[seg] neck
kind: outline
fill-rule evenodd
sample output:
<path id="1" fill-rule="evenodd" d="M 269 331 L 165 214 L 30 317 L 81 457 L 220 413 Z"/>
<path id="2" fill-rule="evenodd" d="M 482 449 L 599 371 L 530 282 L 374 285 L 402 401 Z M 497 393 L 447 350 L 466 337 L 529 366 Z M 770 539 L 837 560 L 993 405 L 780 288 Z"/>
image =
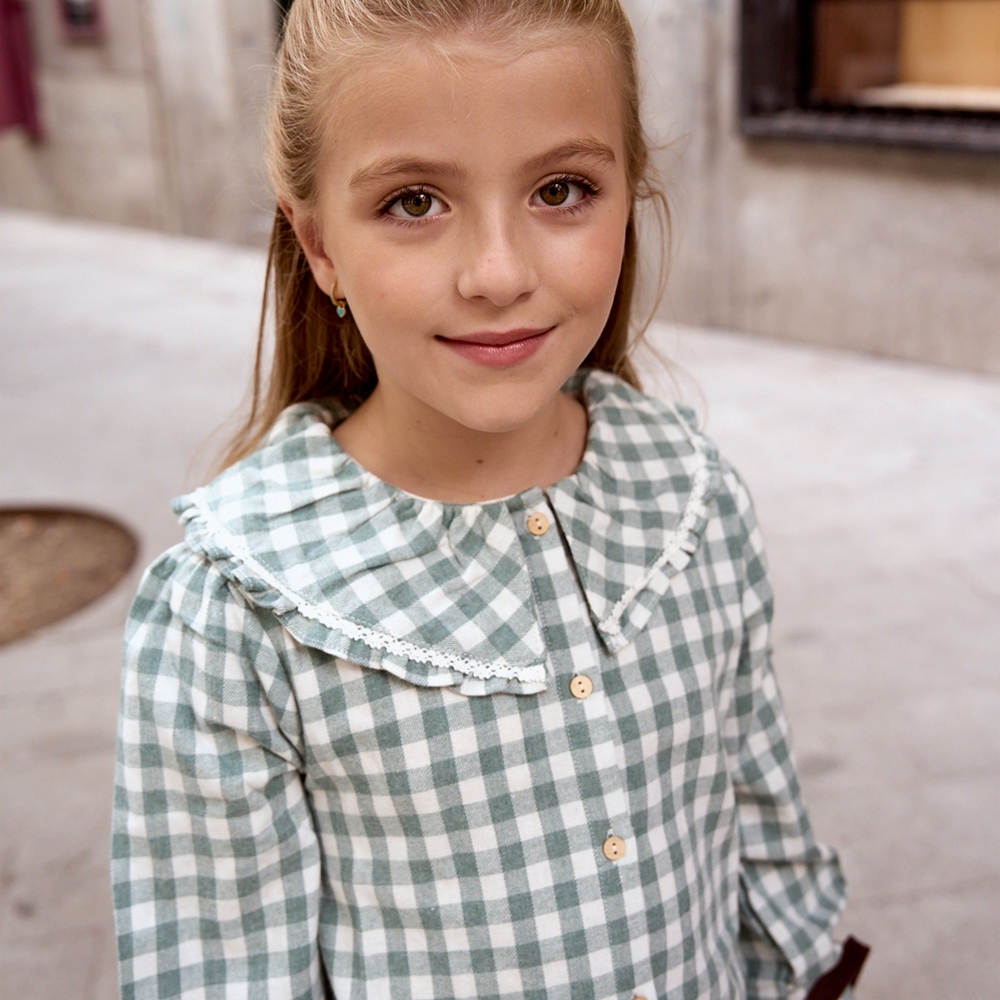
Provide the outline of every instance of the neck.
<path id="1" fill-rule="evenodd" d="M 476 503 L 511 495 L 539 485 L 544 488 L 575 472 L 587 442 L 587 416 L 582 404 L 561 392 L 529 422 L 510 431 L 490 432 L 476 430 L 459 423 L 412 396 L 382 391 L 380 385 L 354 414 L 335 429 L 334 436 L 340 446 L 363 467 L 385 481 L 419 496 L 451 503 Z"/>

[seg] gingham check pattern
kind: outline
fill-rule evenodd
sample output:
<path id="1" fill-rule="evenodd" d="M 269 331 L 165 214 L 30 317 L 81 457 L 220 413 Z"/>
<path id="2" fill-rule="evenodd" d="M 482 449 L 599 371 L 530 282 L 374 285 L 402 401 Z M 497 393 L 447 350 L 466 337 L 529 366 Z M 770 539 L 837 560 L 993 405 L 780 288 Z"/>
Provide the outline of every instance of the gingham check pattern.
<path id="1" fill-rule="evenodd" d="M 771 597 L 750 502 L 740 481 L 684 418 L 606 375 L 592 372 L 577 380 L 592 419 L 589 446 L 579 472 L 553 487 L 482 505 L 447 505 L 412 498 L 368 475 L 339 450 L 329 433 L 330 413 L 313 404 L 290 408 L 259 452 L 179 504 L 188 537 L 149 568 L 133 608 L 127 633 L 113 849 L 122 996 L 128 998 L 261 998 L 570 1000 L 798 997 L 839 955 L 830 933 L 845 898 L 836 856 L 814 840 L 802 805 L 768 650 Z M 607 861 L 601 845 L 612 833 L 626 842 L 624 858 Z M 554 527 L 537 538 L 526 529 L 527 515 L 544 512 Z M 579 673 L 594 681 L 590 697 L 573 698 L 568 681 Z"/>

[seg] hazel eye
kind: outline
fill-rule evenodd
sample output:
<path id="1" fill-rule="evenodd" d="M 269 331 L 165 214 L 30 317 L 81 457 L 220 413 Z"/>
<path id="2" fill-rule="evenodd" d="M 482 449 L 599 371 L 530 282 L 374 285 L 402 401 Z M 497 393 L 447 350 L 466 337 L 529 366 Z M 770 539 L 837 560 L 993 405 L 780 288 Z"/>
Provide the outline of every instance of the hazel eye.
<path id="1" fill-rule="evenodd" d="M 415 192 L 406 195 L 399 199 L 399 205 L 406 214 L 417 217 L 424 216 L 429 211 L 432 206 L 432 200 L 431 196 L 424 192 Z"/>
<path id="2" fill-rule="evenodd" d="M 564 181 L 556 181 L 545 185 L 538 192 L 539 196 L 544 203 L 550 206 L 555 207 L 563 204 L 570 198 L 570 186 L 568 182 Z"/>
<path id="3" fill-rule="evenodd" d="M 586 196 L 595 193 L 583 183 L 565 178 L 550 181 L 538 188 L 532 197 L 532 202 L 537 205 L 556 208 L 567 208 L 582 202 Z"/>
<path id="4" fill-rule="evenodd" d="M 428 192 L 420 190 L 413 190 L 405 192 L 395 199 L 386 209 L 386 214 L 402 219 L 417 219 L 439 214 L 443 209 L 440 200 Z"/>

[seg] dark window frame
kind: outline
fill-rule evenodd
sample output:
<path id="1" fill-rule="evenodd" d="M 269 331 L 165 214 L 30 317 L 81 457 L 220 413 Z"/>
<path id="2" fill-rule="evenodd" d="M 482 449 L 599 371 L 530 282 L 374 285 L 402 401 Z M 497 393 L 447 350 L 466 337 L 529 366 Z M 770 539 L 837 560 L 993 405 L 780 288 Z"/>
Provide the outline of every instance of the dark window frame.
<path id="1" fill-rule="evenodd" d="M 812 0 L 741 0 L 740 49 L 740 130 L 746 137 L 801 139 L 964 150 L 978 152 L 1000 152 L 1000 113 L 937 109 L 851 108 L 811 104 L 808 97 L 812 54 Z"/>

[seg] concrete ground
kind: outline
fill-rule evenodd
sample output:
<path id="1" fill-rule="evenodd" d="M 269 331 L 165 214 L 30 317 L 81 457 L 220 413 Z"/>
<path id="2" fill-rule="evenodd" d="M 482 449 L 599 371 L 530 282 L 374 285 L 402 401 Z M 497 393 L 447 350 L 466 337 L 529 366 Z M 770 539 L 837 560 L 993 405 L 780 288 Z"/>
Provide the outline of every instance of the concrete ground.
<path id="1" fill-rule="evenodd" d="M 1000 650 L 1000 379 L 701 330 L 656 328 L 653 342 L 679 365 L 670 373 L 645 358 L 650 384 L 689 400 L 752 488 L 768 544 L 777 597 L 775 653 L 815 826 L 841 853 L 852 889 L 843 926 L 875 949 L 858 992 L 859 1000 L 997 1000 L 1000 996 L 1000 729 L 997 725 Z M 198 483 L 222 437 L 209 438 L 241 400 L 250 367 L 263 262 L 259 254 L 222 245 L 5 212 L 0 215 L 0 378 L 0 503 L 69 503 L 117 515 L 138 532 L 143 564 L 180 537 L 168 499 Z M 72 618 L 0 651 L 0 750 L 1 756 L 0 993 L 11 1000 L 110 1000 L 116 993 L 107 855 L 121 628 L 139 567 L 116 591 Z"/>

